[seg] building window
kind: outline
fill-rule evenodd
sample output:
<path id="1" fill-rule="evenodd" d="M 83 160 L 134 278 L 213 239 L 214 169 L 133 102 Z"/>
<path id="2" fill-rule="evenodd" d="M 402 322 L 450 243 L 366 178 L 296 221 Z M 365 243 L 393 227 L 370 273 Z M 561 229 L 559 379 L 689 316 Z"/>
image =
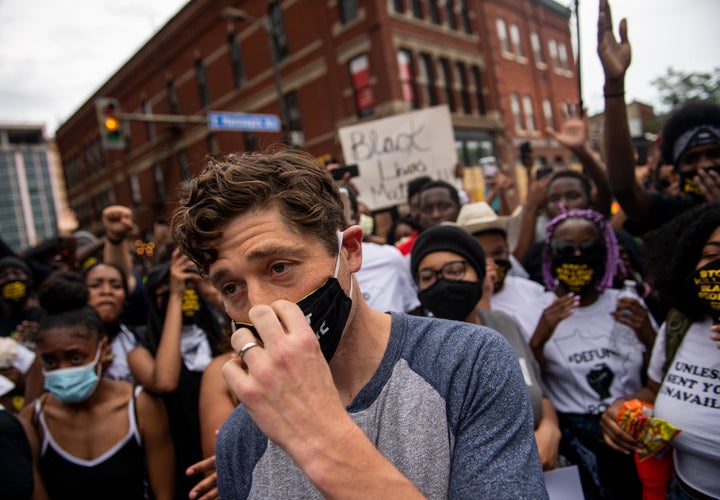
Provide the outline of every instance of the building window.
<path id="1" fill-rule="evenodd" d="M 161 202 L 165 200 L 166 189 L 164 176 L 162 166 L 163 165 L 159 163 L 155 163 L 153 167 L 153 174 L 155 186 L 155 195 L 157 200 Z"/>
<path id="2" fill-rule="evenodd" d="M 542 54 L 542 50 L 538 34 L 533 31 L 530 35 L 531 46 L 536 65 L 544 65 L 544 60 Z"/>
<path id="3" fill-rule="evenodd" d="M 426 106 L 433 106 L 438 104 L 437 92 L 435 85 L 435 74 L 433 68 L 433 62 L 431 56 L 426 53 L 421 53 L 419 60 L 419 70 L 421 91 L 423 95 L 423 101 Z"/>
<path id="4" fill-rule="evenodd" d="M 551 103 L 549 99 L 543 99 L 543 112 L 546 124 L 546 126 L 551 128 L 555 128 L 553 112 Z"/>
<path id="5" fill-rule="evenodd" d="M 502 52 L 506 54 L 510 53 L 510 48 L 507 34 L 507 30 L 505 22 L 503 19 L 498 18 L 496 21 L 496 27 L 501 47 Z"/>
<path id="6" fill-rule="evenodd" d="M 373 114 L 374 108 L 374 98 L 370 84 L 369 67 L 369 61 L 367 55 L 362 54 L 349 61 L 349 68 L 351 81 L 353 89 L 356 110 L 358 117 L 365 117 Z"/>
<path id="7" fill-rule="evenodd" d="M 512 93 L 510 97 L 511 99 L 511 111 L 513 116 L 514 126 L 516 132 L 523 132 L 523 122 L 519 96 L 517 93 Z"/>
<path id="8" fill-rule="evenodd" d="M 524 57 L 524 53 L 522 47 L 519 29 L 516 23 L 512 23 L 510 26 L 510 38 L 512 43 L 513 49 L 513 53 L 519 58 Z"/>
<path id="9" fill-rule="evenodd" d="M 570 71 L 570 68 L 567 49 L 565 43 L 558 43 L 558 52 L 559 66 L 564 70 Z"/>
<path id="10" fill-rule="evenodd" d="M 465 64 L 461 62 L 456 62 L 456 73 L 458 76 L 458 80 L 460 84 L 460 89 L 461 99 L 463 110 L 465 114 L 472 114 L 472 108 L 470 100 L 470 95 L 468 85 L 468 81 L 466 68 Z"/>
<path id="11" fill-rule="evenodd" d="M 245 83 L 245 76 L 242 61 L 240 42 L 239 41 L 236 33 L 233 32 L 228 35 L 228 46 L 230 57 L 231 66 L 233 78 L 233 83 L 235 88 L 239 88 Z"/>
<path id="12" fill-rule="evenodd" d="M 404 13 L 404 9 L 403 0 L 388 0 L 389 4 L 396 13 Z"/>
<path id="13" fill-rule="evenodd" d="M 548 40 L 548 48 L 551 62 L 554 69 L 559 69 L 558 54 L 557 43 L 553 40 Z"/>
<path id="14" fill-rule="evenodd" d="M 170 112 L 172 114 L 179 114 L 180 112 L 177 94 L 175 85 L 173 80 L 168 80 L 166 84 L 166 91 L 167 93 Z"/>
<path id="15" fill-rule="evenodd" d="M 145 124 L 146 133 L 148 141 L 153 141 L 156 137 L 156 133 L 155 124 L 150 121 L 146 121 Z M 148 115 L 153 115 L 152 106 L 149 100 L 143 98 L 142 102 L 142 106 L 143 114 Z"/>
<path id="16" fill-rule="evenodd" d="M 338 0 L 338 5 L 341 22 L 344 24 L 352 21 L 357 18 L 358 13 L 357 6 L 357 0 Z"/>
<path id="17" fill-rule="evenodd" d="M 273 41 L 272 45 L 275 56 L 275 61 L 282 61 L 288 56 L 289 52 L 286 33 L 283 20 L 282 11 L 280 4 L 276 2 L 271 2 L 268 8 L 268 13 L 272 36 Z"/>
<path id="18" fill-rule="evenodd" d="M 448 105 L 451 112 L 456 112 L 456 107 L 454 95 L 454 91 L 452 85 L 450 62 L 445 58 L 440 58 L 440 64 L 443 80 L 443 84 L 445 89 L 446 99 Z"/>
<path id="19" fill-rule="evenodd" d="M 197 59 L 195 63 L 195 69 L 197 80 L 200 103 L 201 108 L 207 108 L 210 103 L 210 99 L 209 95 L 208 86 L 204 65 L 201 59 Z"/>
<path id="20" fill-rule="evenodd" d="M 431 20 L 435 24 L 440 24 L 440 18 L 439 9 L 437 4 L 438 0 L 428 0 L 429 11 Z"/>
<path id="21" fill-rule="evenodd" d="M 185 150 L 180 150 L 177 155 L 178 160 L 180 167 L 180 172 L 182 181 L 186 181 L 190 179 L 189 162 L 188 164 L 187 154 Z"/>
<path id="22" fill-rule="evenodd" d="M 412 59 L 412 55 L 408 50 L 400 49 L 397 53 L 397 59 L 399 70 L 399 77 L 402 91 L 403 99 L 409 109 L 418 109 L 418 103 L 414 67 Z"/>
<path id="23" fill-rule="evenodd" d="M 410 0 L 411 4 L 412 12 L 414 17 L 419 19 L 423 19 L 423 13 L 422 8 L 420 4 L 420 0 Z"/>
<path id="24" fill-rule="evenodd" d="M 455 15 L 455 4 L 454 0 L 445 0 L 446 14 L 447 21 L 448 25 L 451 29 L 456 30 L 457 28 L 457 23 Z"/>
<path id="25" fill-rule="evenodd" d="M 534 112 L 532 100 L 530 96 L 526 95 L 523 99 L 523 105 L 526 123 L 526 129 L 531 132 L 536 131 L 536 125 L 534 116 Z"/>
<path id="26" fill-rule="evenodd" d="M 137 205 L 141 203 L 141 193 L 139 181 L 138 176 L 133 174 L 129 176 L 130 182 L 131 191 L 132 199 L 133 203 Z"/>
<path id="27" fill-rule="evenodd" d="M 572 109 L 570 105 L 566 102 L 562 102 L 560 105 L 561 107 L 561 111 L 563 118 L 563 119 L 567 119 L 572 116 Z"/>
<path id="28" fill-rule="evenodd" d="M 471 69 L 473 76 L 477 106 L 479 114 L 484 115 L 486 114 L 486 109 L 484 99 L 482 81 L 481 75 L 481 71 L 479 67 L 474 64 Z"/>
<path id="29" fill-rule="evenodd" d="M 472 33 L 472 28 L 470 20 L 468 7 L 467 4 L 467 0 L 460 0 L 460 6 L 461 18 L 463 26 L 465 33 L 470 34 Z"/>

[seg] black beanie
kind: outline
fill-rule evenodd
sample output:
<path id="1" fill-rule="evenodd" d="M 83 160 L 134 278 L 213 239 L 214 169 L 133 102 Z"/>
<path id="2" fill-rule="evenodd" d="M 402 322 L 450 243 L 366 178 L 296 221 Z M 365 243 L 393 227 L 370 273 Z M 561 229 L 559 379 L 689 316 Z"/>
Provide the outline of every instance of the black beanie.
<path id="1" fill-rule="evenodd" d="M 461 227 L 451 224 L 442 224 L 425 230 L 419 234 L 413 246 L 411 254 L 411 267 L 413 278 L 417 275 L 418 267 L 423 258 L 430 253 L 442 251 L 452 252 L 464 257 L 477 273 L 479 282 L 483 282 L 486 272 L 485 255 L 483 249 L 473 236 Z"/>
<path id="2" fill-rule="evenodd" d="M 10 255 L 0 258 L 0 269 L 4 269 L 8 267 L 13 267 L 18 268 L 24 271 L 28 275 L 28 279 L 32 277 L 31 271 L 28 265 L 24 260 L 20 258 L 15 256 Z"/>

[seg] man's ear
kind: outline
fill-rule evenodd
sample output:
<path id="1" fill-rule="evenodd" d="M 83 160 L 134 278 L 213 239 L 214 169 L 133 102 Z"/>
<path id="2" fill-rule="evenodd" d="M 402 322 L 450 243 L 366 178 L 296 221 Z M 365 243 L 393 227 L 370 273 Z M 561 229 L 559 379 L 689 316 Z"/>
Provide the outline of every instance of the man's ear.
<path id="1" fill-rule="evenodd" d="M 348 266 L 351 273 L 355 273 L 360 269 L 362 262 L 362 238 L 363 236 L 361 227 L 358 225 L 351 225 L 343 233 L 343 241 L 342 246 L 347 252 L 347 256 Z"/>

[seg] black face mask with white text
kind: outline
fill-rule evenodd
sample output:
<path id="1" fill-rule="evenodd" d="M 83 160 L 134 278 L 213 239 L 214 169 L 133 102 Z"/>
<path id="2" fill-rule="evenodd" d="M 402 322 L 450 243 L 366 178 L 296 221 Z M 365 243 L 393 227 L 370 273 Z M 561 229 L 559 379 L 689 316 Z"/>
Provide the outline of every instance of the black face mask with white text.
<path id="1" fill-rule="evenodd" d="M 353 281 L 350 277 L 350 297 L 347 296 L 337 280 L 340 258 L 339 253 L 334 276 L 329 278 L 318 288 L 297 302 L 297 306 L 301 309 L 318 340 L 325 359 L 329 362 L 334 354 L 339 344 L 352 307 Z M 262 340 L 254 326 L 250 324 L 241 322 L 235 322 L 236 328 L 244 327 L 249 329 L 258 340 Z M 341 249 L 343 233 L 339 233 L 339 248 Z"/>

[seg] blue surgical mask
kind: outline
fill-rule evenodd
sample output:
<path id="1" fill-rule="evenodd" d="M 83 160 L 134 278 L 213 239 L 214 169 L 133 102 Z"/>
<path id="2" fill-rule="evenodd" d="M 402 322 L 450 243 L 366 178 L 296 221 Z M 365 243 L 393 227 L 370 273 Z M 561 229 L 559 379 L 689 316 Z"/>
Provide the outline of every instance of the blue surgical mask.
<path id="1" fill-rule="evenodd" d="M 51 370 L 47 371 L 43 370 L 43 374 L 45 379 L 44 388 L 51 392 L 55 398 L 64 403 L 75 403 L 83 401 L 90 397 L 96 388 L 100 380 L 96 368 L 101 353 L 102 343 L 100 343 L 94 361 L 85 365 L 74 367 Z"/>
<path id="2" fill-rule="evenodd" d="M 329 362 L 338 346 L 352 306 L 353 282 L 351 277 L 349 298 L 344 292 L 337 279 L 340 263 L 340 252 L 342 248 L 343 232 L 338 232 L 338 256 L 333 276 L 326 280 L 323 285 L 306 296 L 297 303 L 305 315 L 319 342 L 325 359 Z M 260 339 L 253 325 L 235 321 L 236 328 L 244 327 L 250 329 L 255 336 Z"/>

